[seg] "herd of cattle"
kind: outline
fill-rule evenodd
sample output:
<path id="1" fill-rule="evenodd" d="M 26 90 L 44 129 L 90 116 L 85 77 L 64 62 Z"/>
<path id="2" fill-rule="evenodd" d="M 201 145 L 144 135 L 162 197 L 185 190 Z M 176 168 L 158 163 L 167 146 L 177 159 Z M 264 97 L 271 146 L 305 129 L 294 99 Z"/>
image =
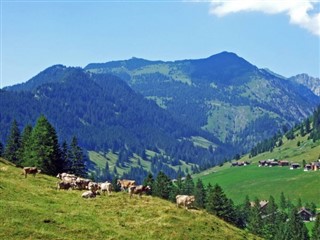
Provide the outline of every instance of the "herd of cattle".
<path id="1" fill-rule="evenodd" d="M 62 189 L 67 190 L 71 189 L 74 190 L 87 190 L 80 195 L 84 198 L 94 198 L 98 195 L 105 194 L 107 192 L 109 196 L 113 190 L 112 183 L 108 182 L 102 183 L 97 183 L 92 181 L 92 180 L 79 177 L 73 174 L 65 173 L 59 173 L 56 177 L 60 179 L 57 183 L 57 191 Z M 120 187 L 122 191 L 128 191 L 130 198 L 135 194 L 140 196 L 144 193 L 150 192 L 151 186 L 137 185 L 134 180 L 129 180 L 123 179 L 116 182 Z M 177 207 L 182 206 L 187 209 L 192 206 L 195 200 L 195 196 L 191 195 L 176 195 L 176 201 Z M 26 179 L 28 174 L 32 174 L 34 176 L 42 171 L 34 167 L 24 167 L 22 173 Z"/>

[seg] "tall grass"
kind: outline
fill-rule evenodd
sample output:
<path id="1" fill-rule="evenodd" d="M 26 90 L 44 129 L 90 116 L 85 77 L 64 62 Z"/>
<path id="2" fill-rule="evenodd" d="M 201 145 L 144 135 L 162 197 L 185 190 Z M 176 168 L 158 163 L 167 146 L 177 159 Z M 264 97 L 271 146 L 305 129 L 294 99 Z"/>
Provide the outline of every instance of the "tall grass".
<path id="1" fill-rule="evenodd" d="M 114 193 L 109 196 L 99 196 L 94 199 L 81 199 L 81 191 L 72 191 L 56 190 L 57 179 L 41 174 L 35 177 L 29 176 L 25 178 L 20 174 L 21 170 L 10 165 L 2 159 L 0 160 L 0 239 L 8 240 L 27 239 L 52 239 L 56 240 L 71 239 L 171 239 L 259 239 L 244 231 L 240 230 L 205 212 L 193 209 L 189 211 L 177 207 L 168 201 L 148 196 L 129 198 L 127 193 Z"/>

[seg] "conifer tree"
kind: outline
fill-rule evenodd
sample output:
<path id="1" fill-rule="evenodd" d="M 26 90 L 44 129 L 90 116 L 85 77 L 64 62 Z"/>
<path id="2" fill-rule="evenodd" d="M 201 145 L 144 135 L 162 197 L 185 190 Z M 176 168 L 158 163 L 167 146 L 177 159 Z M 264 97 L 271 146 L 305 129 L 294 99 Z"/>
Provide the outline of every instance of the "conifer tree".
<path id="1" fill-rule="evenodd" d="M 62 164 L 61 162 L 60 151 L 57 137 L 56 132 L 52 125 L 48 121 L 44 115 L 41 115 L 38 119 L 36 124 L 32 131 L 29 144 L 25 148 L 25 154 L 24 164 L 31 166 L 36 166 L 40 168 L 44 173 L 51 175 L 55 175 L 61 171 Z"/>
<path id="2" fill-rule="evenodd" d="M 25 152 L 28 146 L 30 145 L 32 129 L 32 126 L 28 124 L 24 129 L 21 136 L 21 147 L 19 153 L 20 158 L 20 162 L 19 165 L 26 166 L 28 166 L 24 164 L 25 160 Z"/>
<path id="3" fill-rule="evenodd" d="M 314 225 L 312 229 L 312 235 L 311 239 L 314 240 L 319 240 L 320 238 L 320 214 L 317 214 L 316 219 Z"/>
<path id="4" fill-rule="evenodd" d="M 154 186 L 153 195 L 164 199 L 169 199 L 171 191 L 172 191 L 172 183 L 170 179 L 161 171 L 158 174 L 154 183 Z"/>
<path id="5" fill-rule="evenodd" d="M 194 189 L 195 202 L 194 205 L 199 208 L 204 208 L 205 206 L 206 192 L 203 184 L 200 178 L 197 181 L 196 185 Z"/>
<path id="6" fill-rule="evenodd" d="M 19 159 L 19 152 L 21 145 L 21 140 L 20 131 L 18 127 L 18 124 L 16 120 L 14 120 L 11 126 L 10 132 L 4 152 L 4 157 L 9 161 L 15 164 L 18 164 L 20 160 Z"/>
<path id="7" fill-rule="evenodd" d="M 257 235 L 262 235 L 262 230 L 261 228 L 263 223 L 262 220 L 260 212 L 260 203 L 259 199 L 256 198 L 250 212 L 248 224 L 247 226 L 250 232 Z"/>
<path id="8" fill-rule="evenodd" d="M 65 172 L 70 173 L 71 171 L 71 166 L 70 151 L 69 147 L 66 141 L 63 141 L 60 152 L 61 152 L 61 159 L 63 167 L 61 171 L 61 172 Z"/>
<path id="9" fill-rule="evenodd" d="M 221 187 L 217 184 L 207 193 L 208 195 L 206 207 L 206 208 L 208 212 L 213 214 L 230 223 L 235 223 L 236 221 L 235 211 L 234 209 L 233 202 L 229 199 L 226 196 Z"/>
<path id="10" fill-rule="evenodd" d="M 284 192 L 281 192 L 280 199 L 280 206 L 281 210 L 285 210 L 287 207 L 287 202 L 285 197 L 283 193 Z"/>
<path id="11" fill-rule="evenodd" d="M 183 187 L 183 194 L 188 195 L 192 195 L 194 192 L 194 183 L 190 174 L 187 174 L 187 175 L 184 182 Z"/>
<path id="12" fill-rule="evenodd" d="M 296 209 L 294 208 L 292 208 L 289 215 L 289 219 L 287 223 L 287 229 L 285 237 L 284 235 L 283 238 L 285 240 L 308 240 L 309 238 L 308 231 L 305 225 L 302 220 L 298 214 Z"/>
<path id="13" fill-rule="evenodd" d="M 3 145 L 1 141 L 0 143 L 0 157 L 4 156 L 3 155 Z"/>
<path id="14" fill-rule="evenodd" d="M 152 173 L 149 172 L 146 178 L 144 179 L 143 184 L 145 186 L 149 186 L 152 188 L 150 189 L 152 190 L 148 191 L 148 195 L 151 194 L 149 195 L 153 195 L 153 191 L 154 181 L 155 183 Z"/>
<path id="15" fill-rule="evenodd" d="M 79 147 L 77 138 L 74 136 L 72 139 L 70 146 L 70 153 L 71 169 L 71 173 L 72 171 L 75 175 L 83 177 L 86 177 L 87 173 L 85 164 L 85 160 L 83 152 L 81 148 Z"/>
<path id="16" fill-rule="evenodd" d="M 263 226 L 264 224 L 263 231 L 263 236 L 267 239 L 273 239 L 276 233 L 277 228 L 276 227 L 277 221 L 276 223 L 277 216 L 277 212 L 278 208 L 272 195 L 269 198 L 268 204 L 266 208 L 266 212 L 264 217 Z"/>

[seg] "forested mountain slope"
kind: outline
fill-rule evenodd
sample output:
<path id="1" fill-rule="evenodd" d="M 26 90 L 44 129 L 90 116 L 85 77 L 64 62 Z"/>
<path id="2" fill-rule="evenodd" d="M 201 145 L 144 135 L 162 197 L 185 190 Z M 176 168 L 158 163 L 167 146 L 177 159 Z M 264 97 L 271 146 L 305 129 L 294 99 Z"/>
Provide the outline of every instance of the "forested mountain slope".
<path id="1" fill-rule="evenodd" d="M 249 150 L 255 143 L 273 135 L 284 125 L 291 126 L 311 114 L 315 106 L 320 102 L 320 98 L 313 93 L 310 89 L 294 81 L 289 81 L 264 69 L 260 69 L 233 53 L 223 52 L 205 59 L 176 61 L 172 62 L 151 61 L 135 58 L 129 60 L 90 64 L 84 69 L 93 73 L 112 73 L 126 80 L 133 89 L 141 93 L 146 97 L 155 101 L 158 105 L 167 110 L 182 121 L 187 122 L 197 128 L 201 128 L 217 136 L 221 141 L 232 144 L 241 152 Z"/>
<path id="2" fill-rule="evenodd" d="M 86 72 L 79 68 L 68 68 L 60 65 L 56 65 L 45 70 L 26 83 L 0 92 L 0 126 L 2 143 L 6 140 L 12 122 L 15 118 L 22 130 L 27 124 L 34 125 L 35 121 L 41 114 L 45 115 L 55 128 L 60 139 L 69 141 L 73 136 L 77 136 L 80 145 L 86 149 L 105 152 L 111 151 L 116 152 L 126 151 L 127 156 L 122 164 L 130 164 L 129 157 L 134 153 L 146 159 L 145 151 L 148 149 L 168 157 L 167 161 L 169 165 L 175 161 L 175 165 L 179 165 L 181 160 L 194 163 L 200 166 L 217 164 L 227 152 L 221 152 L 218 147 L 223 145 L 215 137 L 200 129 L 193 128 L 187 123 L 182 123 L 152 101 L 135 92 L 122 80 L 109 74 L 99 75 Z M 206 148 L 195 146 L 190 139 L 195 136 L 200 136 L 212 143 L 210 151 Z"/>

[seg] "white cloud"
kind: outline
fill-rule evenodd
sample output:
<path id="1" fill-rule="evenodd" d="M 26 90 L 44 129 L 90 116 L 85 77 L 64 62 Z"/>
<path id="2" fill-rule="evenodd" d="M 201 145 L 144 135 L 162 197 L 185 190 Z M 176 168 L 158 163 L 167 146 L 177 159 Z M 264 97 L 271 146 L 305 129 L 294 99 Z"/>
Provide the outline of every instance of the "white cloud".
<path id="1" fill-rule="evenodd" d="M 211 0 L 210 13 L 220 17 L 233 13 L 244 11 L 256 11 L 263 12 L 269 14 L 279 14 L 283 13 L 288 15 L 290 19 L 290 23 L 298 25 L 316 35 L 320 36 L 320 11 L 319 1 L 309 0 L 223 0 L 217 1 L 215 0 Z"/>

